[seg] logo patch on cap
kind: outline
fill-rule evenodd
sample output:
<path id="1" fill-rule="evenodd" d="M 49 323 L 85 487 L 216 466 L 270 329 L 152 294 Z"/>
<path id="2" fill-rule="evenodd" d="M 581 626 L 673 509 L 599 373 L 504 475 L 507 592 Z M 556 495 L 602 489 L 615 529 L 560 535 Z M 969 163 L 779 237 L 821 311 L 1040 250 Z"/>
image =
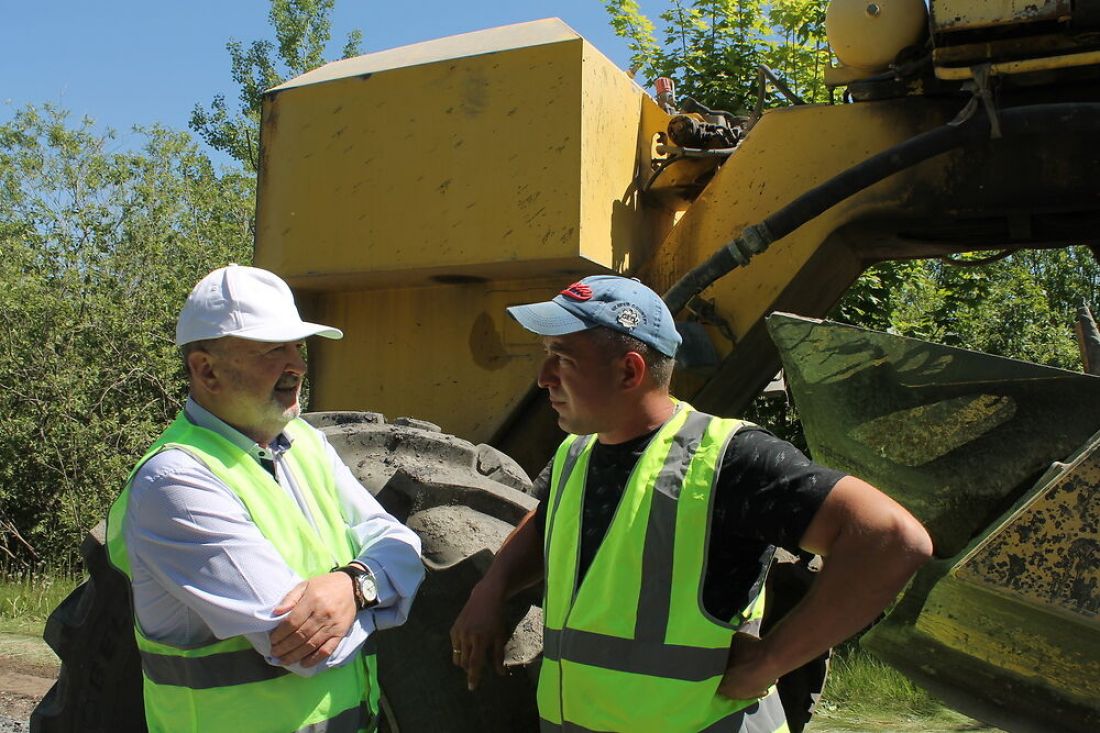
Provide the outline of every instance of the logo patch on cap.
<path id="1" fill-rule="evenodd" d="M 587 285 L 577 282 L 559 292 L 560 294 L 578 301 L 589 301 L 592 297 L 592 289 Z"/>
<path id="2" fill-rule="evenodd" d="M 643 320 L 642 315 L 639 310 L 632 306 L 628 306 L 623 308 L 617 313 L 616 320 L 619 325 L 629 330 L 636 328 Z"/>

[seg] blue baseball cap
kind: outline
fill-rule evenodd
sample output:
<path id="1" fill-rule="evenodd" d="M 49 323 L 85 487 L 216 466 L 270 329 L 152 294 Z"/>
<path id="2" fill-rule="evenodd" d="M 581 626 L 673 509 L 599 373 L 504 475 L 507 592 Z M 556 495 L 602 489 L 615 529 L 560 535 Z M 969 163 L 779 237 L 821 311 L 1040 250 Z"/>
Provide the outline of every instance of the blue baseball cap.
<path id="1" fill-rule="evenodd" d="M 563 290 L 550 301 L 509 307 L 506 311 L 526 329 L 542 336 L 564 335 L 602 326 L 631 336 L 669 357 L 674 357 L 682 339 L 675 326 L 672 315 L 663 300 L 652 290 L 636 279 L 607 275 L 597 275 L 584 278 Z"/>

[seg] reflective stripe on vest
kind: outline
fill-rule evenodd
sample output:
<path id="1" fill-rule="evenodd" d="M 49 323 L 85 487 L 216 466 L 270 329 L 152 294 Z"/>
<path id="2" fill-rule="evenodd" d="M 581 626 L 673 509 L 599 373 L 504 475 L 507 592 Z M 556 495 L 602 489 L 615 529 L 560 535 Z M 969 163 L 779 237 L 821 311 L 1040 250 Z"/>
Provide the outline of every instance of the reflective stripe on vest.
<path id="1" fill-rule="evenodd" d="M 633 469 L 605 536 L 583 580 L 577 581 L 583 495 L 594 438 L 569 436 L 556 453 L 552 472 L 544 547 L 547 577 L 544 607 L 544 657 L 539 686 L 539 708 L 545 730 L 685 733 L 750 730 L 771 733 L 785 729 L 781 706 L 776 724 L 769 696 L 761 700 L 734 701 L 717 695 L 717 688 L 728 662 L 729 646 L 735 631 L 759 620 L 764 603 L 760 593 L 734 621 L 713 619 L 702 606 L 701 596 L 707 556 L 713 486 L 725 448 L 742 422 L 710 417 L 681 402 L 681 408 L 654 436 Z"/>
<path id="2" fill-rule="evenodd" d="M 739 710 L 703 729 L 698 733 L 789 733 L 784 711 L 777 691 L 772 690 L 769 695 L 747 707 Z M 556 724 L 543 719 L 540 722 L 540 733 L 615 733 L 607 731 L 595 731 L 571 722 Z"/>
<path id="3" fill-rule="evenodd" d="M 192 648 L 183 648 L 146 638 L 135 621 L 135 633 L 143 668 L 146 714 L 149 731 L 192 731 L 206 733 L 239 733 L 243 730 L 349 733 L 374 729 L 378 695 L 372 644 L 346 664 L 305 678 L 269 664 L 244 637 L 235 637 Z M 189 423 L 182 412 L 134 469 L 121 496 L 112 505 L 108 520 L 107 545 L 111 562 L 129 577 L 131 567 L 123 532 L 131 481 L 136 470 L 160 450 L 173 448 L 185 451 L 205 466 L 238 495 L 257 527 L 298 575 L 308 578 L 327 573 L 334 564 L 344 564 L 354 557 L 324 445 L 319 435 L 301 420 L 292 421 L 285 430 L 294 443 L 285 454 L 285 466 L 300 487 L 314 523 L 305 517 L 297 504 L 254 459 L 216 433 Z"/>

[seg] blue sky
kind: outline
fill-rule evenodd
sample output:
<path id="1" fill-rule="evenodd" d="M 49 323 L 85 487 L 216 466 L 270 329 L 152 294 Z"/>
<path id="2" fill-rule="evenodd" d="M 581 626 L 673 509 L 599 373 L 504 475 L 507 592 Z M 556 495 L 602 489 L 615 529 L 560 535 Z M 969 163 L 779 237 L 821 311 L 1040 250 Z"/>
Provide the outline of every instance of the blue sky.
<path id="1" fill-rule="evenodd" d="M 15 110 L 29 103 L 55 102 L 78 116 L 90 115 L 100 128 L 114 127 L 124 145 L 132 126 L 159 122 L 174 128 L 185 128 L 193 105 L 208 102 L 217 93 L 235 96 L 225 44 L 231 37 L 243 42 L 272 37 L 267 20 L 268 3 L 261 0 L 98 0 L 0 0 L 0 121 L 10 119 Z M 601 0 L 473 0 L 407 0 L 403 2 L 336 0 L 330 58 L 336 58 L 349 29 L 362 28 L 364 53 L 485 28 L 554 16 L 561 18 L 623 68 L 630 57 L 625 42 L 613 35 Z M 660 2 L 642 2 L 642 8 L 654 14 L 664 5 Z"/>

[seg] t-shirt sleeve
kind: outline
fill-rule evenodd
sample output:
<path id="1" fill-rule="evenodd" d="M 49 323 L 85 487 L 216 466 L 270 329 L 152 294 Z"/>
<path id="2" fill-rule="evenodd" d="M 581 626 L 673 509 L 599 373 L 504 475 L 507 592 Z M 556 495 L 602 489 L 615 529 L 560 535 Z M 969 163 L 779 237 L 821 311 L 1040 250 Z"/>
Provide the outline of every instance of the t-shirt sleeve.
<path id="1" fill-rule="evenodd" d="M 726 450 L 717 481 L 714 516 L 716 529 L 724 533 L 758 540 L 796 552 L 802 537 L 814 516 L 831 489 L 846 474 L 813 462 L 794 446 L 761 428 L 744 427 L 735 434 Z"/>
<path id="2" fill-rule="evenodd" d="M 553 460 L 552 458 L 534 480 L 532 484 L 531 495 L 539 501 L 534 520 L 536 526 L 541 536 L 545 536 L 545 530 L 547 510 L 546 503 L 549 493 L 549 488 L 553 465 Z"/>

